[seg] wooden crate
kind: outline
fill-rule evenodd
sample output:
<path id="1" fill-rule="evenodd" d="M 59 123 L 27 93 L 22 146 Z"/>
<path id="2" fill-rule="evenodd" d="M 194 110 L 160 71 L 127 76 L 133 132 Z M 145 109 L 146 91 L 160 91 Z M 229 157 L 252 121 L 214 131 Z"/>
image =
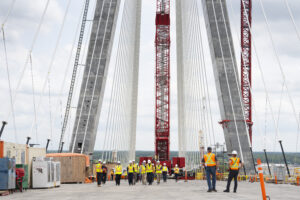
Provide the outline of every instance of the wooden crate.
<path id="1" fill-rule="evenodd" d="M 8 157 L 9 158 L 15 158 L 16 164 L 28 164 L 26 163 L 27 159 L 27 153 L 26 155 L 27 145 L 25 144 L 18 144 L 9 142 L 1 141 L 0 142 L 0 158 Z"/>
<path id="2" fill-rule="evenodd" d="M 52 157 L 54 162 L 55 161 L 59 161 L 61 164 L 61 183 L 83 183 L 85 182 L 86 172 L 88 171 L 88 167 L 86 165 L 86 157 L 79 154 L 78 156 L 74 155 L 67 155 L 69 154 L 61 155 L 57 154 L 57 156 L 53 154 L 47 154 L 47 157 Z"/>

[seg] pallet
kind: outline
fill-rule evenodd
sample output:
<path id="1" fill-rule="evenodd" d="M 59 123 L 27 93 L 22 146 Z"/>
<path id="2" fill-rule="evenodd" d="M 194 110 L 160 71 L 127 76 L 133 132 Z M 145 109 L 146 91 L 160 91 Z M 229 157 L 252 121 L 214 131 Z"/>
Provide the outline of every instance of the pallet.
<path id="1" fill-rule="evenodd" d="M 11 193 L 7 190 L 5 191 L 0 191 L 0 196 L 6 196 L 10 194 Z"/>

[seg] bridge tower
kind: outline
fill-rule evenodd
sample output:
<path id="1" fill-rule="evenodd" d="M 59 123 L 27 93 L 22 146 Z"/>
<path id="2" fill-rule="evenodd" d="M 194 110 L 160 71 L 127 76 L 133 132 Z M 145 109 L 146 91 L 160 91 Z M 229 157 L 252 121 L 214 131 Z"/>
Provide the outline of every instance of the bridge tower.
<path id="1" fill-rule="evenodd" d="M 155 104 L 155 154 L 157 158 L 162 161 L 169 160 L 170 154 L 169 145 L 170 127 L 170 63 L 170 0 L 157 0 L 156 17 L 156 29 L 155 44 L 156 54 L 155 85 L 155 93 L 156 97 Z"/>

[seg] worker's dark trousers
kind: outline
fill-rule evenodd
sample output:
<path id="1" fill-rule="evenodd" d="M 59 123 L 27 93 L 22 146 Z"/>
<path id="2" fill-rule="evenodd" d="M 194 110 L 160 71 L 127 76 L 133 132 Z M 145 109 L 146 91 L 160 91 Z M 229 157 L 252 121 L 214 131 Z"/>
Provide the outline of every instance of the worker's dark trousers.
<path id="1" fill-rule="evenodd" d="M 114 175 L 112 173 L 111 177 L 111 181 L 115 180 L 114 179 Z"/>
<path id="2" fill-rule="evenodd" d="M 107 177 L 107 173 L 103 173 L 102 177 L 102 181 L 104 185 L 106 182 Z"/>
<path id="3" fill-rule="evenodd" d="M 163 181 L 166 182 L 167 180 L 167 172 L 163 172 Z"/>
<path id="4" fill-rule="evenodd" d="M 117 174 L 115 178 L 116 184 L 116 185 L 120 185 L 121 175 L 119 174 Z"/>
<path id="5" fill-rule="evenodd" d="M 147 180 L 150 186 L 151 184 L 152 186 L 153 178 L 153 173 L 149 172 L 147 174 Z"/>
<path id="6" fill-rule="evenodd" d="M 179 174 L 175 173 L 175 177 L 176 183 L 178 180 L 178 178 Z"/>
<path id="7" fill-rule="evenodd" d="M 216 184 L 216 166 L 211 166 L 213 167 L 206 167 L 206 174 L 207 182 L 209 190 L 213 190 L 217 188 L 215 188 Z M 212 182 L 211 180 L 212 178 Z"/>
<path id="8" fill-rule="evenodd" d="M 102 175 L 102 173 L 98 172 L 97 173 L 97 184 L 100 185 L 101 185 Z"/>
<path id="9" fill-rule="evenodd" d="M 129 185 L 133 185 L 133 181 L 134 175 L 133 173 L 128 173 L 128 179 Z"/>
<path id="10" fill-rule="evenodd" d="M 239 170 L 230 170 L 228 177 L 227 188 L 225 189 L 229 191 L 230 189 L 230 185 L 233 178 L 234 180 L 234 192 L 236 192 L 238 184 L 237 181 L 238 176 L 239 172 Z"/>

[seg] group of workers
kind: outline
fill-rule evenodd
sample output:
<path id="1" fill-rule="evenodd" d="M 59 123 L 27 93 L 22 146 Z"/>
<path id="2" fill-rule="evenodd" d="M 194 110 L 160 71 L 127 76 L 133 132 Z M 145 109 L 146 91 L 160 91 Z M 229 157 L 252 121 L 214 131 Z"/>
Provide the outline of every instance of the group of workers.
<path id="1" fill-rule="evenodd" d="M 206 172 L 206 176 L 208 187 L 208 191 L 206 192 L 217 192 L 216 187 L 216 172 L 218 168 L 218 162 L 215 154 L 213 153 L 212 152 L 212 148 L 208 146 L 207 151 L 208 153 L 204 155 L 202 162 Z M 243 163 L 241 161 L 237 156 L 237 151 L 232 151 L 231 158 L 230 156 L 229 163 L 229 173 L 228 177 L 227 186 L 224 192 L 230 192 L 230 185 L 233 178 L 234 180 L 234 193 L 238 192 L 237 191 L 237 180 L 240 168 L 243 167 Z"/>
<path id="2" fill-rule="evenodd" d="M 99 160 L 99 161 L 96 165 L 97 182 L 98 187 L 101 187 L 101 183 L 105 184 L 107 179 L 107 169 L 105 160 L 103 163 L 102 160 Z"/>
<path id="3" fill-rule="evenodd" d="M 168 181 L 167 180 L 168 168 L 165 162 L 161 165 L 160 160 L 155 163 L 150 160 L 144 160 L 140 166 L 133 160 L 128 162 L 129 164 L 125 172 L 127 172 L 128 180 L 129 185 L 135 185 L 137 181 L 141 181 L 143 185 L 147 184 L 152 185 L 155 175 L 156 175 L 157 184 L 161 184 L 160 183 L 162 177 L 164 182 Z M 205 169 L 207 182 L 208 186 L 208 192 L 217 192 L 216 187 L 216 174 L 218 167 L 218 161 L 215 154 L 212 152 L 212 148 L 208 146 L 207 150 L 207 154 L 205 154 L 202 160 L 203 165 Z M 228 177 L 227 186 L 224 192 L 230 192 L 230 185 L 232 180 L 234 179 L 234 192 L 238 191 L 237 190 L 237 180 L 240 168 L 243 167 L 243 163 L 241 161 L 237 156 L 237 151 L 233 151 L 229 160 L 229 173 Z M 100 160 L 96 167 L 98 188 L 101 186 L 101 182 L 105 184 L 107 176 L 107 166 L 106 168 L 105 163 Z M 111 172 L 111 176 L 115 175 L 115 181 L 117 186 L 119 186 L 121 178 L 123 171 L 120 161 L 118 161 L 116 167 Z M 180 172 L 178 165 L 176 164 L 174 169 L 175 179 L 177 183 Z"/>

